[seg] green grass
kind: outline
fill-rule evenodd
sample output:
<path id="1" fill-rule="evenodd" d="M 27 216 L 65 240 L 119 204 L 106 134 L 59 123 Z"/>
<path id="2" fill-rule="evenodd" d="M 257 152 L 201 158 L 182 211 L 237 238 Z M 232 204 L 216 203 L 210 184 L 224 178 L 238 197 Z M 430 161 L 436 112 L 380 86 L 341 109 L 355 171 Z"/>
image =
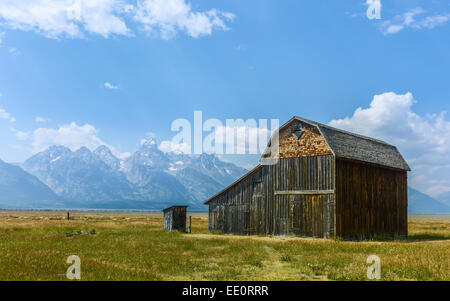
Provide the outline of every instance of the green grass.
<path id="1" fill-rule="evenodd" d="M 206 214 L 193 214 L 192 234 L 162 231 L 162 216 L 158 214 L 96 213 L 72 213 L 74 220 L 66 221 L 64 213 L 22 212 L 0 212 L 0 280 L 66 280 L 65 275 L 68 265 L 65 261 L 69 255 L 77 255 L 81 258 L 82 280 L 366 280 L 367 256 L 374 254 L 381 258 L 381 280 L 450 280 L 450 221 L 443 219 L 438 220 L 410 219 L 409 237 L 405 239 L 379 238 L 362 242 L 284 237 L 256 236 L 241 236 L 213 234 L 207 232 L 208 219 Z M 66 233 L 74 234 L 67 237 Z"/>

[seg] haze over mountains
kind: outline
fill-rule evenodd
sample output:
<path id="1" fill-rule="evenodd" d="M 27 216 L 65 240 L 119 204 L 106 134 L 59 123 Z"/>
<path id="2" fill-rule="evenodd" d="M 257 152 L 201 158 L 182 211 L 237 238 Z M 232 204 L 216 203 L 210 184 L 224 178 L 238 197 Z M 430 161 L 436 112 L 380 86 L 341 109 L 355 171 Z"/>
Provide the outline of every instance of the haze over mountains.
<path id="1" fill-rule="evenodd" d="M 231 163 L 223 162 L 213 155 L 204 154 L 197 156 L 191 156 L 173 153 L 165 153 L 159 150 L 154 140 L 147 140 L 132 156 L 122 161 L 115 157 L 106 146 L 101 146 L 93 151 L 83 147 L 74 152 L 64 146 L 54 146 L 29 158 L 20 166 L 26 171 L 35 176 L 54 191 L 63 201 L 65 207 L 115 209 L 160 209 L 165 206 L 176 204 L 187 204 L 193 209 L 204 209 L 202 203 L 207 197 L 212 195 L 244 174 L 246 170 Z"/>
<path id="2" fill-rule="evenodd" d="M 98 209 L 153 209 L 158 210 L 170 205 L 179 204 L 188 204 L 191 210 L 205 210 L 204 201 L 246 173 L 246 170 L 231 163 L 222 161 L 214 155 L 203 154 L 195 156 L 173 153 L 165 153 L 159 150 L 154 140 L 146 140 L 134 154 L 125 160 L 118 159 L 107 146 L 101 146 L 93 151 L 83 147 L 75 152 L 64 146 L 53 146 L 42 152 L 36 154 L 18 166 L 0 161 L 0 208 L 75 208 Z M 409 187 L 409 213 L 450 213 L 449 206 Z"/>
<path id="3" fill-rule="evenodd" d="M 450 206 L 445 203 L 435 199 L 408 186 L 408 213 L 422 213 L 427 214 L 427 213 L 431 214 L 438 213 L 446 213 L 450 214 Z"/>
<path id="4" fill-rule="evenodd" d="M 20 207 L 35 208 L 62 206 L 63 205 L 60 198 L 47 186 L 41 182 L 38 178 L 26 172 L 19 167 L 11 164 L 8 164 L 0 160 L 0 206 L 5 207 L 16 207 L 18 204 Z"/>

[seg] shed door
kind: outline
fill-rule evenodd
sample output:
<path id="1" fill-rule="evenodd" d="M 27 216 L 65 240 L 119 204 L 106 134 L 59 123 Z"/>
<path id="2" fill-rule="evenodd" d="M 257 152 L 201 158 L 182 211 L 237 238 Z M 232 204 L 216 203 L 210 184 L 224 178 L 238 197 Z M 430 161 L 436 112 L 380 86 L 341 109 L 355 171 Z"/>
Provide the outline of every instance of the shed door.
<path id="1" fill-rule="evenodd" d="M 211 210 L 210 209 L 209 220 L 209 231 L 216 230 L 218 229 L 218 209 L 217 207 Z"/>

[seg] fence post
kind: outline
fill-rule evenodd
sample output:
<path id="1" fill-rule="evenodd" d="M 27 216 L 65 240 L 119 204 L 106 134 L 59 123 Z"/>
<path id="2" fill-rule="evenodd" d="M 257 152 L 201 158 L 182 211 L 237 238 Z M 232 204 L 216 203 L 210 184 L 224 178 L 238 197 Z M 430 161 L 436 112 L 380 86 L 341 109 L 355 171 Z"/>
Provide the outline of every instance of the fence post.
<path id="1" fill-rule="evenodd" d="M 70 214 L 68 210 L 67 215 L 67 220 L 70 220 Z"/>
<path id="2" fill-rule="evenodd" d="M 189 233 L 191 233 L 191 216 L 189 216 Z"/>

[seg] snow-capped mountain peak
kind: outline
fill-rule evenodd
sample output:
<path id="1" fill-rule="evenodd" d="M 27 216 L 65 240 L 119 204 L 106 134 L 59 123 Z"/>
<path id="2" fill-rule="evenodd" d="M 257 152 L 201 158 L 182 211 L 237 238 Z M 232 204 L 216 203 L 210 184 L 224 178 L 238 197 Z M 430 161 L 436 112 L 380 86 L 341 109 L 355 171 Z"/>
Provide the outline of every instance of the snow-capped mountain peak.
<path id="1" fill-rule="evenodd" d="M 122 161 L 115 156 L 107 146 L 102 145 L 92 152 L 85 146 L 73 152 L 65 147 L 55 146 L 33 156 L 22 165 L 25 170 L 36 176 L 60 196 L 71 202 L 82 202 L 85 207 L 95 206 L 119 208 L 123 206 L 127 208 L 152 208 L 183 202 L 195 208 L 202 208 L 202 202 L 208 197 L 219 191 L 244 174 L 246 170 L 229 163 L 223 162 L 214 155 L 192 155 L 169 153 L 165 153 L 158 149 L 156 141 L 152 139 L 147 139 L 136 152 L 126 159 Z"/>
<path id="2" fill-rule="evenodd" d="M 110 149 L 107 146 L 103 145 L 92 151 L 98 157 L 107 165 L 111 168 L 115 170 L 120 170 L 121 168 L 121 161 L 115 156 L 113 154 Z"/>

